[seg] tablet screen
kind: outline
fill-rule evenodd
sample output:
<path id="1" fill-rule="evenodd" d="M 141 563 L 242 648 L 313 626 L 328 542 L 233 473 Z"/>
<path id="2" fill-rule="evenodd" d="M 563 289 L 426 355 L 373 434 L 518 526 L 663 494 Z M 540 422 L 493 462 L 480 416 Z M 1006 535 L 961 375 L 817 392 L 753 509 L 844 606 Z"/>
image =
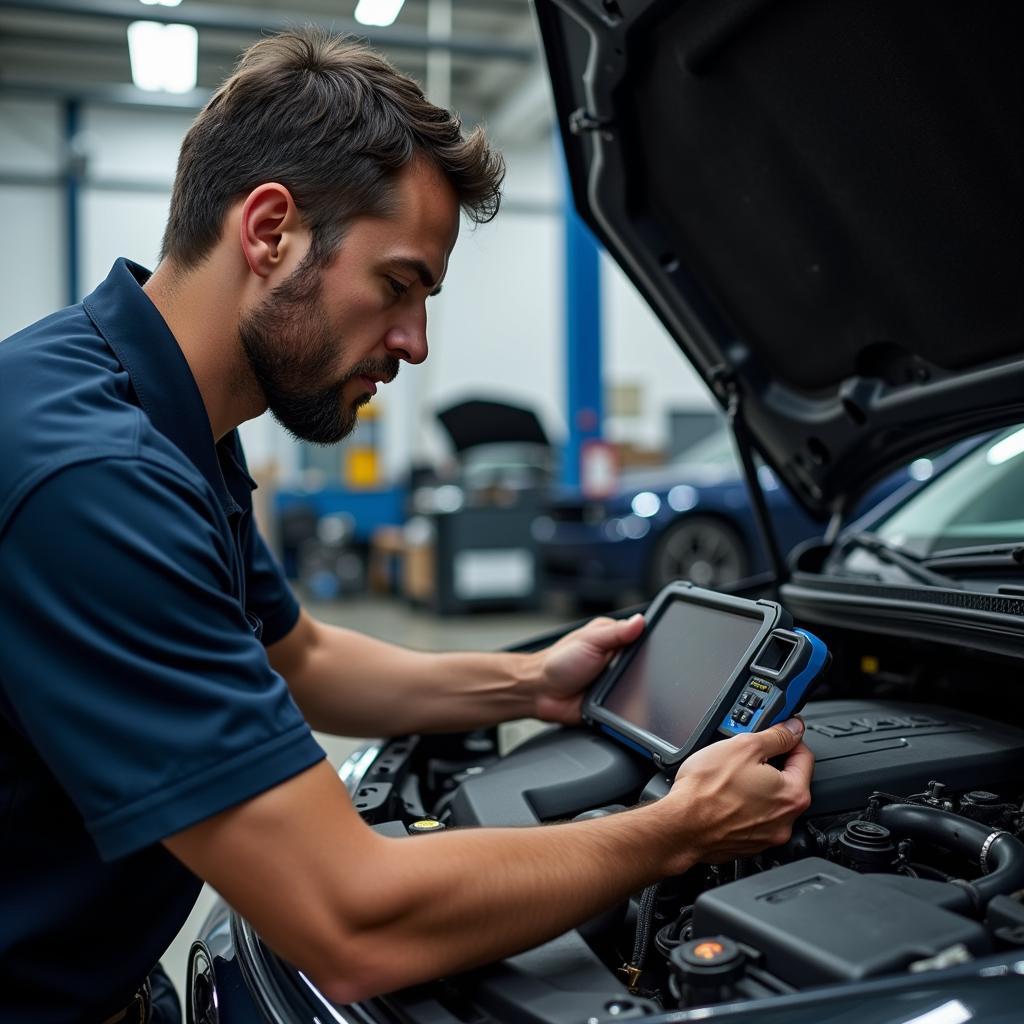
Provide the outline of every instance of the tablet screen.
<path id="1" fill-rule="evenodd" d="M 763 617 L 753 617 L 684 600 L 670 600 L 657 618 L 619 678 L 600 703 L 604 708 L 675 747 L 685 746 L 734 672 L 764 624 Z"/>

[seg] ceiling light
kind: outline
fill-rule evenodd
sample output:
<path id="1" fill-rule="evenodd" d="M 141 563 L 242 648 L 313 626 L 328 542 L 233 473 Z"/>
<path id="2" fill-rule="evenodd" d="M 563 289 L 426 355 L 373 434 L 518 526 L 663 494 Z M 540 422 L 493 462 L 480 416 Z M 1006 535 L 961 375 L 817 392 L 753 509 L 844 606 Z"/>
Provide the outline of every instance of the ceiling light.
<path id="1" fill-rule="evenodd" d="M 189 25 L 137 21 L 128 25 L 128 40 L 133 81 L 138 88 L 148 91 L 164 91 L 174 93 L 185 93 L 195 88 L 197 79 L 197 60 L 198 38 L 196 29 Z"/>
<path id="2" fill-rule="evenodd" d="M 181 0 L 140 0 L 140 2 L 146 5 L 151 6 L 159 5 L 163 6 L 174 7 L 178 6 L 181 2 Z"/>
<path id="3" fill-rule="evenodd" d="M 387 26 L 393 24 L 401 10 L 404 0 L 359 0 L 354 12 L 355 19 L 361 24 L 375 26 Z"/>

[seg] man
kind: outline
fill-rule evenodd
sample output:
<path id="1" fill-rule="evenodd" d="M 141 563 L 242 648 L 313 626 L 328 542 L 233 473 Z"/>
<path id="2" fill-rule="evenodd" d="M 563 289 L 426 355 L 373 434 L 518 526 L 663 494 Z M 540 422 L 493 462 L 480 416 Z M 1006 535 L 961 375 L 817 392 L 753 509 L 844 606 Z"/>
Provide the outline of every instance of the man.
<path id="1" fill-rule="evenodd" d="M 640 635 L 642 620 L 596 620 L 536 655 L 415 653 L 319 623 L 299 608 L 251 523 L 251 487 L 234 427 L 268 408 L 298 438 L 333 443 L 353 428 L 357 408 L 405 363 L 426 359 L 426 300 L 441 287 L 462 209 L 479 222 L 496 213 L 503 165 L 478 131 L 464 138 L 457 122 L 371 51 L 313 33 L 292 33 L 256 43 L 198 118 L 183 143 L 160 266 L 153 275 L 123 260 L 82 304 L 57 313 L 0 344 L 0 604 L 0 1021 L 144 1020 L 136 993 L 208 880 L 285 956 L 339 1002 L 349 1001 L 500 957 L 554 935 L 658 878 L 782 842 L 807 802 L 812 755 L 800 742 L 801 723 L 721 743 L 691 759 L 665 799 L 619 816 L 534 829 L 452 831 L 423 844 L 382 838 L 362 823 L 308 729 L 363 736 L 472 728 L 528 715 L 566 724 L 578 720 L 582 691 L 619 647 Z M 765 762 L 788 752 L 782 771 Z"/>

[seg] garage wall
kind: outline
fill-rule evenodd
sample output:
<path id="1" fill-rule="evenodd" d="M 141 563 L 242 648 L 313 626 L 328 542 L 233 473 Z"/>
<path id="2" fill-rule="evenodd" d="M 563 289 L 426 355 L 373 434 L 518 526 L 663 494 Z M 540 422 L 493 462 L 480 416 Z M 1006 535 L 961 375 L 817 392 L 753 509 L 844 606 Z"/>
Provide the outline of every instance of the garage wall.
<path id="1" fill-rule="evenodd" d="M 381 392 L 380 439 L 385 473 L 398 478 L 413 458 L 433 461 L 447 453 L 447 443 L 433 423 L 433 411 L 470 394 L 482 393 L 534 406 L 555 436 L 564 436 L 564 327 L 562 171 L 552 144 L 545 140 L 532 147 L 506 150 L 508 173 L 503 211 L 494 223 L 477 227 L 465 223 L 442 294 L 429 302 L 431 358 L 420 367 L 405 367 L 396 382 Z M 87 106 L 81 111 L 79 149 L 87 155 L 88 184 L 80 189 L 80 291 L 85 295 L 105 276 L 113 260 L 122 253 L 150 267 L 156 263 L 178 148 L 192 115 L 175 112 Z M 63 165 L 63 109 L 56 101 L 4 99 L 0 106 L 0 216 L 17 244 L 0 252 L 4 302 L 0 304 L 0 338 L 66 302 L 65 192 L 60 179 Z M 608 419 L 609 438 L 657 448 L 666 442 L 668 409 L 707 404 L 707 398 L 660 325 L 608 257 L 602 260 L 602 310 L 606 380 L 636 385 L 643 398 L 640 414 Z M 286 479 L 297 474 L 298 450 L 272 421 L 265 419 L 242 427 L 251 462 L 258 468 L 272 463 Z"/>
<path id="2" fill-rule="evenodd" d="M 0 338 L 65 304 L 63 192 L 55 184 L 61 165 L 61 125 L 58 108 L 54 103 L 26 100 L 0 100 L 0 222 L 4 225 L 7 243 L 0 247 Z"/>

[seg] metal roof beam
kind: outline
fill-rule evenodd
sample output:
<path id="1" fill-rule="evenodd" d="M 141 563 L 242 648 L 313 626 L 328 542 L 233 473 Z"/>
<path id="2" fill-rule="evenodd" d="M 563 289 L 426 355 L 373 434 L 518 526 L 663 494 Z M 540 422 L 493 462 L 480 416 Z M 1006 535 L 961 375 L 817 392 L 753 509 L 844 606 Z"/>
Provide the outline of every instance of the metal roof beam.
<path id="1" fill-rule="evenodd" d="M 285 14 L 249 8 L 212 5 L 192 6 L 185 10 L 163 6 L 140 6 L 136 0 L 0 0 L 0 10 L 6 9 L 58 15 L 100 18 L 127 22 L 145 20 L 167 23 L 188 23 L 199 29 L 235 31 L 257 36 L 307 25 L 356 36 L 379 48 L 420 50 L 445 49 L 455 54 L 525 63 L 533 62 L 537 56 L 536 46 L 497 41 L 483 36 L 455 36 L 444 40 L 432 39 L 423 31 L 398 28 L 373 28 L 342 18 L 326 20 L 315 15 Z"/>

